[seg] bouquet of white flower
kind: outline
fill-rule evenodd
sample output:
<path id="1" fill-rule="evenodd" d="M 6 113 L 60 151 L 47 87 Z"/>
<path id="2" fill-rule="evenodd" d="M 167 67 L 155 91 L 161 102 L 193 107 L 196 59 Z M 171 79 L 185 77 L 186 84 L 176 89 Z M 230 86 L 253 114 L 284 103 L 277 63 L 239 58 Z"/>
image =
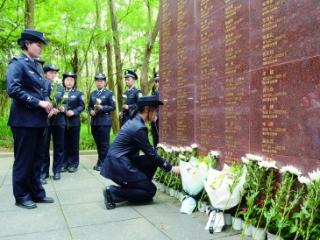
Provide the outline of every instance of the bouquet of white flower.
<path id="1" fill-rule="evenodd" d="M 194 157 L 193 159 L 188 162 L 182 161 L 181 159 L 180 164 L 181 178 L 182 180 L 183 190 L 192 196 L 196 196 L 198 194 L 203 190 L 204 186 L 204 180 L 206 179 L 208 171 L 208 167 L 206 163 L 197 161 Z"/>
<path id="2" fill-rule="evenodd" d="M 246 174 L 246 167 L 243 167 L 242 174 L 241 176 L 236 176 L 230 169 L 226 164 L 221 172 L 214 169 L 210 169 L 209 171 L 207 180 L 204 182 L 204 186 L 207 193 L 212 206 L 217 209 L 222 210 L 227 210 L 239 204 L 241 196 L 241 192 L 243 191 L 243 186 L 245 182 Z"/>

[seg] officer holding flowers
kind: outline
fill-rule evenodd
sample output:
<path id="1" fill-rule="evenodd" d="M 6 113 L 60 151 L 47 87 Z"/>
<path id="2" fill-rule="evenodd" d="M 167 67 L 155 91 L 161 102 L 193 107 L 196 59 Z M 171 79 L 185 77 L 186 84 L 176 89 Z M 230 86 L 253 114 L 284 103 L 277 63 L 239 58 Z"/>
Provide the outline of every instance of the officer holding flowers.
<path id="1" fill-rule="evenodd" d="M 9 64 L 6 75 L 7 85 L 7 92 L 11 99 L 12 99 L 8 124 L 11 128 L 14 142 L 14 160 L 12 172 L 13 192 L 17 206 L 28 209 L 32 209 L 37 207 L 37 203 L 54 203 L 53 199 L 46 196 L 46 193 L 40 182 L 41 152 L 38 148 L 43 149 L 44 139 L 44 131 L 47 125 L 47 120 L 48 114 L 52 109 L 52 105 L 49 101 L 49 85 L 43 74 L 41 67 L 36 63 L 34 59 L 40 57 L 43 46 L 48 43 L 42 32 L 31 29 L 26 29 L 21 33 L 21 37 L 17 41 L 23 52 L 20 56 L 12 59 Z"/>
<path id="2" fill-rule="evenodd" d="M 111 112 L 115 110 L 115 100 L 112 91 L 105 88 L 106 82 L 106 75 L 103 73 L 98 73 L 95 77 L 95 82 L 97 89 L 90 94 L 90 98 L 88 108 L 89 113 L 91 117 L 91 131 L 95 142 L 97 147 L 98 157 L 97 162 L 93 169 L 100 172 L 102 164 L 106 156 L 109 148 L 110 136 L 110 132 L 112 123 Z"/>
<path id="3" fill-rule="evenodd" d="M 83 93 L 76 88 L 77 85 L 76 82 L 77 75 L 72 72 L 64 72 L 62 82 L 65 89 L 66 94 L 67 92 L 67 98 L 64 111 L 65 111 L 66 119 L 65 143 L 64 154 L 64 161 L 63 166 L 61 171 L 68 171 L 72 173 L 76 172 L 78 168 L 79 164 L 79 152 L 80 130 L 81 125 L 80 118 L 80 114 L 84 109 Z"/>
<path id="4" fill-rule="evenodd" d="M 49 125 L 45 133 L 45 143 L 44 156 L 42 165 L 41 170 L 41 180 L 43 184 L 47 182 L 45 179 L 49 177 L 50 158 L 49 149 L 50 147 L 51 135 L 53 139 L 53 175 L 53 180 L 58 180 L 62 177 L 60 173 L 62 166 L 64 158 L 64 142 L 65 130 L 66 122 L 64 113 L 65 109 L 63 103 L 64 105 L 65 101 L 63 97 L 64 93 L 64 89 L 62 85 L 54 81 L 56 77 L 59 70 L 55 65 L 51 64 L 46 64 L 43 68 L 44 73 L 46 78 L 50 84 L 50 99 L 53 104 L 53 109 L 49 115 Z"/>

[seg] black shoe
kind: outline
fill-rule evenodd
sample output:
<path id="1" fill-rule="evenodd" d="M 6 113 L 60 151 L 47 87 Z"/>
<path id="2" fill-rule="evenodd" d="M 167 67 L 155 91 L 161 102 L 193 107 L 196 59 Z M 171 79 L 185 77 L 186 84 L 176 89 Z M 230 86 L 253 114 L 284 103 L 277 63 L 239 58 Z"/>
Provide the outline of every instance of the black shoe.
<path id="1" fill-rule="evenodd" d="M 98 171 L 100 172 L 101 170 L 101 166 L 97 165 L 96 164 L 93 168 L 93 170 Z"/>
<path id="2" fill-rule="evenodd" d="M 61 175 L 59 171 L 58 173 L 55 173 L 53 177 L 54 180 L 60 180 L 61 179 Z"/>
<path id="3" fill-rule="evenodd" d="M 110 210 L 116 208 L 116 204 L 114 203 L 110 192 L 109 187 L 105 187 L 103 190 L 104 202 L 107 209 Z"/>
<path id="4" fill-rule="evenodd" d="M 72 173 L 76 172 L 77 170 L 77 168 L 75 167 L 68 167 L 67 170 Z"/>
<path id="5" fill-rule="evenodd" d="M 45 198 L 35 200 L 35 202 L 40 203 L 54 203 L 54 199 L 50 197 L 43 197 Z"/>
<path id="6" fill-rule="evenodd" d="M 17 206 L 27 209 L 33 209 L 37 207 L 36 203 L 34 201 L 30 200 L 25 200 L 27 201 L 16 202 L 16 206 Z"/>
<path id="7" fill-rule="evenodd" d="M 48 184 L 47 183 L 47 182 L 45 178 L 40 178 L 40 181 L 42 185 Z"/>
<path id="8" fill-rule="evenodd" d="M 61 172 L 66 172 L 68 170 L 64 167 L 62 167 L 60 171 Z"/>

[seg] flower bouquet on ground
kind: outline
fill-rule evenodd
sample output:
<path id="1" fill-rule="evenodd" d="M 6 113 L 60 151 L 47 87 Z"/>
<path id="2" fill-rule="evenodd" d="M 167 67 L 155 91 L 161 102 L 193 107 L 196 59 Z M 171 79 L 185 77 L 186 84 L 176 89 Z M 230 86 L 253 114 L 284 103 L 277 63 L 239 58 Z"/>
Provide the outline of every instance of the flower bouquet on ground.
<path id="1" fill-rule="evenodd" d="M 214 169 L 210 169 L 208 173 L 208 178 L 204 183 L 205 189 L 208 195 L 211 204 L 214 210 L 209 213 L 209 219 L 207 224 L 205 228 L 211 232 L 221 232 L 224 225 L 225 225 L 224 218 L 224 211 L 232 208 L 239 204 L 241 197 L 241 192 L 242 192 L 246 177 L 246 168 L 232 167 L 225 165 L 222 171 L 219 171 Z"/>

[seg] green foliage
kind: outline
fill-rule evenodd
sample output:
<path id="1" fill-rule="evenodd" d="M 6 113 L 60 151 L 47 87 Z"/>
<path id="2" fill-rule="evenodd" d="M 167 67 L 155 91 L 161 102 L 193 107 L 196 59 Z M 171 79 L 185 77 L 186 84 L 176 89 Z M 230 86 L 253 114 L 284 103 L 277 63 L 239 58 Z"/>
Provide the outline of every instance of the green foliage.
<path id="1" fill-rule="evenodd" d="M 6 112 L 5 115 L 0 117 L 0 148 L 14 149 L 13 148 L 13 140 L 11 130 L 9 126 L 7 125 L 8 119 L 8 115 Z"/>

